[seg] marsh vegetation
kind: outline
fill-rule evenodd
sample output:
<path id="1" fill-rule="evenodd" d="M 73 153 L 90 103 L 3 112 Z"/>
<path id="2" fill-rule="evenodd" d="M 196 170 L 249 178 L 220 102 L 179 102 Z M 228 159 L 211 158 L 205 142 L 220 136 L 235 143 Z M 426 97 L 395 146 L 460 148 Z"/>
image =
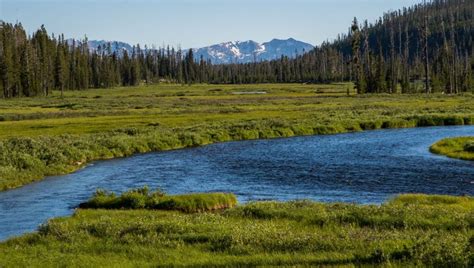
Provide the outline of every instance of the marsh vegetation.
<path id="1" fill-rule="evenodd" d="M 447 138 L 440 141 L 434 144 L 430 147 L 430 151 L 437 154 L 445 155 L 452 158 L 456 158 L 466 160 L 470 160 L 474 161 L 474 137 L 470 136 L 472 137 L 467 137 Z"/>
<path id="2" fill-rule="evenodd" d="M 17 266 L 41 267 L 47 265 L 71 266 L 86 264 L 92 266 L 107 264 L 120 267 L 167 265 L 354 265 L 370 264 L 402 266 L 413 265 L 440 267 L 471 267 L 474 263 L 474 200 L 470 197 L 411 195 L 399 196 L 381 205 L 360 205 L 340 203 L 316 203 L 311 201 L 273 202 L 254 202 L 221 211 L 192 213 L 185 213 L 182 207 L 169 208 L 133 206 L 124 205 L 110 207 L 102 194 L 98 194 L 89 201 L 94 207 L 103 209 L 79 209 L 72 217 L 53 219 L 39 229 L 38 233 L 25 235 L 0 244 L 0 266 L 10 267 Z M 178 200 L 215 200 L 223 206 L 233 199 L 231 194 L 217 201 L 215 194 L 201 194 L 168 198 Z M 147 199 L 152 196 L 140 189 L 117 196 L 113 200 Z"/>
<path id="3" fill-rule="evenodd" d="M 17 187 L 48 176 L 69 173 L 94 160 L 128 156 L 137 153 L 190 147 L 225 141 L 339 133 L 386 128 L 453 125 L 468 125 L 474 123 L 473 96 L 469 94 L 452 96 L 434 95 L 354 95 L 354 90 L 349 97 L 346 91 L 350 84 L 312 85 L 290 84 L 266 84 L 262 85 L 195 85 L 191 86 L 163 85 L 98 90 L 65 92 L 65 98 L 60 98 L 58 93 L 46 98 L 23 98 L 7 100 L 0 103 L 1 114 L 0 131 L 0 189 L 4 190 Z M 233 95 L 235 91 L 243 92 L 266 91 L 265 95 Z"/>

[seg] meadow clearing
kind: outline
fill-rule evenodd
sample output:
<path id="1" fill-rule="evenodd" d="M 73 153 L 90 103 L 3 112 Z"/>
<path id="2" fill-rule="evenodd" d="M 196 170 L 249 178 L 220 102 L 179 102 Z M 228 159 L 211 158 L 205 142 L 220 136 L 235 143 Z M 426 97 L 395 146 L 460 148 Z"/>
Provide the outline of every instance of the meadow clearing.
<path id="1" fill-rule="evenodd" d="M 468 267 L 474 263 L 474 218 L 472 197 L 401 195 L 381 205 L 361 205 L 338 203 L 318 203 L 310 201 L 275 202 L 269 201 L 238 205 L 233 194 L 197 194 L 176 196 L 141 189 L 129 191 L 120 196 L 100 191 L 70 217 L 52 219 L 40 227 L 38 232 L 11 239 L 0 244 L 0 267 L 37 266 L 122 266 L 194 265 L 362 265 Z M 0 101 L 0 189 L 7 190 L 52 175 L 72 172 L 92 160 L 128 156 L 137 153 L 190 147 L 225 141 L 339 133 L 388 128 L 474 124 L 474 96 L 470 94 L 452 96 L 440 95 L 355 95 L 350 84 L 315 85 L 269 85 L 162 85 L 66 92 L 63 99 L 57 93 L 47 98 L 10 99 Z"/>
<path id="2" fill-rule="evenodd" d="M 67 91 L 62 99 L 57 91 L 50 97 L 6 99 L 0 101 L 0 189 L 4 190 L 21 186 L 49 175 L 56 175 L 72 172 L 90 161 L 131 155 L 135 153 L 183 148 L 233 140 L 286 137 L 301 135 L 329 134 L 385 128 L 474 124 L 474 96 L 470 94 L 448 96 L 439 94 L 427 95 L 376 94 L 356 95 L 351 84 L 334 84 L 322 85 L 300 84 L 224 85 L 180 85 L 160 84 L 147 86 L 79 91 Z"/>

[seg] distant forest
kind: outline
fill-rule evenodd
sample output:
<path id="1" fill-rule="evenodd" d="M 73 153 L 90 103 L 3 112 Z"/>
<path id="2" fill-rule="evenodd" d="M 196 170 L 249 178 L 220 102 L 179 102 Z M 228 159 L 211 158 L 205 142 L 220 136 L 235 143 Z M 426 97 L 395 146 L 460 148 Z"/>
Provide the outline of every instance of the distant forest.
<path id="1" fill-rule="evenodd" d="M 43 26 L 29 37 L 21 24 L 0 23 L 0 91 L 4 98 L 27 96 L 49 95 L 52 90 L 80 90 L 90 88 L 103 88 L 165 82 L 189 84 L 198 83 L 232 84 L 251 83 L 318 83 L 354 81 L 358 93 L 383 93 L 442 92 L 453 94 L 470 91 L 474 88 L 473 68 L 474 0 L 436 0 L 425 4 L 420 4 L 385 14 L 374 23 L 354 21 L 348 33 L 339 35 L 334 41 L 326 42 L 307 53 L 294 59 L 283 57 L 279 60 L 239 64 L 213 65 L 205 60 L 195 61 L 192 50 L 186 51 L 172 48 L 148 49 L 135 45 L 131 54 L 124 51 L 120 53 L 112 52 L 110 44 L 92 51 L 87 47 L 87 39 L 78 41 L 65 40 L 63 36 L 50 35 Z"/>

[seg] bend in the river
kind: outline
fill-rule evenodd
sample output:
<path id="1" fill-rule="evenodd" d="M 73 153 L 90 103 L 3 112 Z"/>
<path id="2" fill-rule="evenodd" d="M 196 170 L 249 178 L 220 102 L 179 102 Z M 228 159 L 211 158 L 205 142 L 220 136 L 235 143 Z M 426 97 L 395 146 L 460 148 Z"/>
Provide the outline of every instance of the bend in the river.
<path id="1" fill-rule="evenodd" d="M 285 200 L 300 199 L 310 199 L 327 202 L 380 203 L 398 193 L 418 193 L 464 195 L 474 195 L 474 163 L 452 159 L 430 153 L 428 147 L 437 140 L 448 137 L 474 135 L 474 126 L 456 126 L 452 127 L 440 127 L 382 130 L 321 136 L 312 136 L 267 140 L 256 140 L 221 143 L 195 148 L 143 154 L 121 159 L 93 162 L 83 169 L 71 174 L 53 177 L 12 190 L 0 193 L 0 240 L 34 230 L 49 218 L 71 214 L 75 206 L 89 198 L 98 187 L 118 192 L 146 185 L 152 188 L 161 188 L 169 193 L 206 192 L 222 191 L 235 193 L 241 201 L 269 199 Z"/>

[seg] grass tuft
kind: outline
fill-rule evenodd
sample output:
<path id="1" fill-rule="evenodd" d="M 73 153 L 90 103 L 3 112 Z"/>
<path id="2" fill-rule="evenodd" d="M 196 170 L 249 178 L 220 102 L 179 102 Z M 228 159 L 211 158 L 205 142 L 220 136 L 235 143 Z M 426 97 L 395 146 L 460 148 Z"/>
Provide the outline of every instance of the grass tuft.
<path id="1" fill-rule="evenodd" d="M 128 191 L 119 196 L 103 190 L 97 190 L 93 197 L 87 202 L 80 204 L 79 208 L 90 209 L 146 209 L 169 210 L 173 210 L 192 213 L 219 210 L 233 207 L 237 205 L 237 200 L 235 195 L 226 193 L 201 193 L 181 195 L 167 195 L 160 191 L 150 192 L 148 188 L 144 188 L 136 189 Z"/>

